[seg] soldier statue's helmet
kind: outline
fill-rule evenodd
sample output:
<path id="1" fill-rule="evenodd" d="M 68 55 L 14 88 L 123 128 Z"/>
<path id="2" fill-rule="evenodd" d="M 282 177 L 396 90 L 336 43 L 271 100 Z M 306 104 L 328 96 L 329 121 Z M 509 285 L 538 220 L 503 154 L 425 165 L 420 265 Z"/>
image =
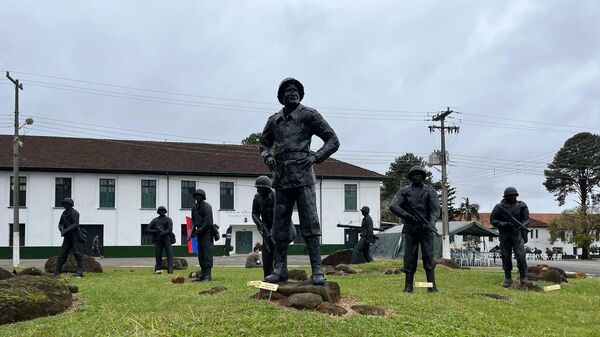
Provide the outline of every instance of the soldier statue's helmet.
<path id="1" fill-rule="evenodd" d="M 271 188 L 271 179 L 268 177 L 264 175 L 257 177 L 255 181 L 255 185 L 254 185 L 256 188 L 263 187 Z"/>
<path id="2" fill-rule="evenodd" d="M 509 195 L 514 195 L 518 196 L 519 194 L 516 188 L 514 187 L 507 187 L 504 191 L 504 197 L 511 196 Z"/>
<path id="3" fill-rule="evenodd" d="M 74 202 L 73 199 L 66 197 L 68 198 L 64 198 L 61 202 L 63 204 L 68 204 L 72 206 L 74 206 Z"/>
<path id="4" fill-rule="evenodd" d="M 278 89 L 277 96 L 278 99 L 281 104 L 284 104 L 283 100 L 283 96 L 285 88 L 286 85 L 291 83 L 295 85 L 296 85 L 297 88 L 299 93 L 300 99 L 299 99 L 301 102 L 304 96 L 304 89 L 303 85 L 299 81 L 295 79 L 290 77 L 291 78 L 285 78 L 280 84 Z"/>
<path id="5" fill-rule="evenodd" d="M 162 206 L 159 206 L 157 210 L 157 212 L 159 215 L 161 211 L 165 211 L 164 212 L 166 215 L 167 211 L 166 207 Z"/>
<path id="6" fill-rule="evenodd" d="M 364 206 L 359 210 L 367 213 L 371 212 L 370 211 L 370 208 L 368 206 Z"/>
<path id="7" fill-rule="evenodd" d="M 206 197 L 206 192 L 202 189 L 197 189 L 193 192 L 193 196 L 200 195 L 204 196 L 205 199 Z"/>
<path id="8" fill-rule="evenodd" d="M 423 178 L 426 178 L 427 176 L 427 172 L 423 167 L 416 165 L 409 170 L 409 171 L 407 175 L 408 179 L 411 179 L 412 175 L 419 173 L 422 174 Z"/>

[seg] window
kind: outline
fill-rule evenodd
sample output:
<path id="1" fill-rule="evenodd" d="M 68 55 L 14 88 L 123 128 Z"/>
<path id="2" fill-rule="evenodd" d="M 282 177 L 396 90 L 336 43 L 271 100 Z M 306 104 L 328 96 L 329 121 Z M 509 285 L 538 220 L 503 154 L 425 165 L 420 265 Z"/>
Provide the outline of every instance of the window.
<path id="1" fill-rule="evenodd" d="M 115 208 L 115 179 L 100 179 L 100 197 L 99 208 Z"/>
<path id="2" fill-rule="evenodd" d="M 535 238 L 538 239 L 538 229 L 535 229 Z"/>
<path id="3" fill-rule="evenodd" d="M 494 238 L 491 236 L 489 236 L 488 239 L 489 242 L 493 242 Z"/>
<path id="4" fill-rule="evenodd" d="M 152 208 L 150 209 L 156 208 L 156 180 L 141 180 L 141 208 Z"/>
<path id="5" fill-rule="evenodd" d="M 147 231 L 148 224 L 142 224 L 141 227 L 141 245 L 152 245 L 154 244 L 152 241 L 153 237 L 152 234 Z"/>
<path id="6" fill-rule="evenodd" d="M 450 243 L 454 243 L 455 241 L 455 236 L 453 235 L 449 235 L 449 239 Z"/>
<path id="7" fill-rule="evenodd" d="M 71 189 L 72 185 L 71 178 L 55 178 L 55 207 L 62 207 L 62 200 L 66 198 L 71 198 Z"/>
<path id="8" fill-rule="evenodd" d="M 19 207 L 25 207 L 26 205 L 26 188 L 27 178 L 25 177 L 20 176 L 19 179 Z M 10 180 L 10 197 L 9 204 L 12 208 L 13 204 L 13 191 L 14 189 L 13 178 L 11 175 Z"/>
<path id="9" fill-rule="evenodd" d="M 190 209 L 194 206 L 195 202 L 194 198 L 193 197 L 193 192 L 195 191 L 196 187 L 196 182 L 194 181 L 181 181 L 181 208 L 184 209 Z"/>
<path id="10" fill-rule="evenodd" d="M 530 234 L 530 238 L 533 239 L 534 235 L 534 231 L 532 230 L 528 233 Z"/>
<path id="11" fill-rule="evenodd" d="M 344 187 L 344 198 L 345 210 L 348 211 L 356 211 L 357 209 L 357 185 L 355 184 L 345 184 Z"/>
<path id="12" fill-rule="evenodd" d="M 24 223 L 20 223 L 19 228 L 19 245 L 20 247 L 25 246 L 25 225 Z M 11 222 L 9 225 L 9 246 L 13 246 L 13 225 Z"/>
<path id="13" fill-rule="evenodd" d="M 220 209 L 223 210 L 233 210 L 234 208 L 234 183 L 232 182 L 221 182 L 220 185 Z"/>

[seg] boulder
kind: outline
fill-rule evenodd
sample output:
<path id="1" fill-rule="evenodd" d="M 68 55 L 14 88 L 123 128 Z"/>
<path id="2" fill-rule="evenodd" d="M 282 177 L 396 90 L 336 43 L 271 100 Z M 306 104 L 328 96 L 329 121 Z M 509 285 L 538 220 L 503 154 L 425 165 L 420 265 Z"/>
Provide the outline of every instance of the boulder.
<path id="1" fill-rule="evenodd" d="M 339 264 L 335 266 L 335 270 L 341 271 L 346 274 L 358 274 L 358 271 L 349 265 L 345 264 Z"/>
<path id="2" fill-rule="evenodd" d="M 316 310 L 322 313 L 329 314 L 335 316 L 342 316 L 346 314 L 347 310 L 341 306 L 327 302 L 322 302 L 317 308 Z"/>
<path id="3" fill-rule="evenodd" d="M 543 280 L 557 284 L 564 282 L 568 283 L 566 277 L 562 276 L 558 270 L 554 269 L 549 269 L 549 270 L 545 272 L 541 275 Z"/>
<path id="4" fill-rule="evenodd" d="M 390 268 L 386 269 L 382 272 L 386 275 L 390 275 L 394 274 L 394 269 Z"/>
<path id="5" fill-rule="evenodd" d="M 72 305 L 73 299 L 68 286 L 62 281 L 56 278 L 46 276 L 21 275 L 0 281 L 0 324 L 4 324 L 57 314 L 63 312 Z"/>
<path id="6" fill-rule="evenodd" d="M 83 257 L 83 266 L 84 272 L 89 272 L 102 273 L 103 271 L 101 264 L 92 257 L 85 255 Z M 74 273 L 76 270 L 76 262 L 74 256 L 69 255 L 67 260 L 63 266 L 62 273 Z M 47 260 L 44 268 L 46 272 L 50 273 L 54 273 L 56 267 L 57 257 L 55 256 Z"/>
<path id="7" fill-rule="evenodd" d="M 264 289 L 260 289 L 259 292 L 251 296 L 250 295 L 250 299 L 254 299 L 267 300 L 270 298 L 271 300 L 276 301 L 285 298 L 285 296 L 281 294 L 276 292 L 272 292 L 272 293 L 269 291 Z"/>
<path id="8" fill-rule="evenodd" d="M 554 283 L 558 283 L 567 282 L 567 274 L 561 268 L 551 267 L 547 265 L 543 265 L 529 266 L 527 270 L 528 279 L 535 280 L 543 280 Z"/>
<path id="9" fill-rule="evenodd" d="M 39 269 L 35 267 L 29 267 L 22 270 L 17 274 L 20 275 L 26 275 L 39 276 L 44 274 L 44 272 Z"/>
<path id="10" fill-rule="evenodd" d="M 582 272 L 575 272 L 575 278 L 586 278 L 586 274 Z"/>
<path id="11" fill-rule="evenodd" d="M 533 282 L 529 281 L 522 285 L 518 282 L 513 283 L 512 288 L 515 289 L 525 291 L 529 291 L 542 292 L 543 290 L 540 286 Z"/>
<path id="12" fill-rule="evenodd" d="M 404 272 L 403 268 L 398 268 L 394 269 L 394 274 L 402 274 Z"/>
<path id="13" fill-rule="evenodd" d="M 351 306 L 351 309 L 357 312 L 362 315 L 369 315 L 384 316 L 385 314 L 385 310 L 381 308 L 375 306 L 369 305 L 355 305 Z"/>
<path id="14" fill-rule="evenodd" d="M 335 266 L 341 264 L 352 264 L 352 255 L 353 249 L 343 249 L 345 250 L 340 250 L 333 253 L 323 259 L 322 262 L 323 265 Z M 367 262 L 361 254 L 359 254 L 359 259 L 358 263 L 365 263 Z"/>
<path id="15" fill-rule="evenodd" d="M 0 267 L 0 280 L 2 280 L 10 278 L 13 276 L 11 272 L 7 270 Z"/>
<path id="16" fill-rule="evenodd" d="M 463 267 L 462 267 L 454 261 L 449 259 L 442 258 L 438 258 L 440 259 L 437 259 L 436 264 L 442 265 L 453 269 L 463 269 Z"/>
<path id="17" fill-rule="evenodd" d="M 298 309 L 307 309 L 309 310 L 317 308 L 323 301 L 322 296 L 312 293 L 294 293 L 280 302 L 281 306 L 292 307 Z"/>
<path id="18" fill-rule="evenodd" d="M 300 282 L 280 283 L 277 292 L 285 296 L 289 296 L 293 294 L 300 293 L 310 293 L 319 295 L 325 301 L 333 303 L 337 303 L 341 299 L 341 294 L 339 285 L 335 282 L 327 282 L 323 285 L 314 285 L 309 281 Z"/>
<path id="19" fill-rule="evenodd" d="M 174 259 L 173 257 L 173 269 L 176 270 L 185 270 L 189 267 L 188 266 L 187 260 L 183 258 L 179 258 L 175 257 Z M 161 269 L 167 270 L 168 269 L 167 260 L 166 258 L 163 258 L 162 262 Z"/>
<path id="20" fill-rule="evenodd" d="M 288 278 L 292 280 L 301 281 L 303 281 L 308 280 L 308 276 L 306 272 L 303 270 L 297 269 L 293 269 L 288 271 Z"/>
<path id="21" fill-rule="evenodd" d="M 70 284 L 67 285 L 67 286 L 70 292 L 73 293 L 78 293 L 79 291 L 78 286 Z"/>
<path id="22" fill-rule="evenodd" d="M 227 288 L 223 286 L 216 286 L 210 289 L 198 292 L 198 295 L 211 295 L 227 290 Z"/>

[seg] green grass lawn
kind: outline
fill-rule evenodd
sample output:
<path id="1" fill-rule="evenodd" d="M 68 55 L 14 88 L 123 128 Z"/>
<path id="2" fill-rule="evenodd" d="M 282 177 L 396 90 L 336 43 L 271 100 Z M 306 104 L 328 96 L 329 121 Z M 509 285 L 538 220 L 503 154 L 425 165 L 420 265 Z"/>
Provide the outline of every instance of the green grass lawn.
<path id="1" fill-rule="evenodd" d="M 600 278 L 573 279 L 559 291 L 539 293 L 508 290 L 501 287 L 502 275 L 499 269 L 477 270 L 454 270 L 441 266 L 436 269 L 440 293 L 428 295 L 423 288 L 412 294 L 402 294 L 404 276 L 374 273 L 384 268 L 401 266 L 399 261 L 384 261 L 359 266 L 366 273 L 350 276 L 328 277 L 341 285 L 342 295 L 362 303 L 380 306 L 393 313 L 392 317 L 372 317 L 355 315 L 337 318 L 317 313 L 284 308 L 248 298 L 257 291 L 246 286 L 246 281 L 261 279 L 262 269 L 218 268 L 213 269 L 214 281 L 209 283 L 188 283 L 177 285 L 170 283 L 170 275 L 153 275 L 151 268 L 109 268 L 102 274 L 87 273 L 84 279 L 71 279 L 80 288 L 80 296 L 85 303 L 73 312 L 9 325 L 0 326 L 0 336 L 338 336 L 600 336 Z M 198 296 L 196 292 L 223 284 L 229 290 L 210 296 Z M 474 296 L 474 293 L 493 293 L 512 297 L 512 302 Z M 425 281 L 424 271 L 420 270 L 415 281 Z M 188 275 L 189 271 L 176 271 L 175 275 Z"/>

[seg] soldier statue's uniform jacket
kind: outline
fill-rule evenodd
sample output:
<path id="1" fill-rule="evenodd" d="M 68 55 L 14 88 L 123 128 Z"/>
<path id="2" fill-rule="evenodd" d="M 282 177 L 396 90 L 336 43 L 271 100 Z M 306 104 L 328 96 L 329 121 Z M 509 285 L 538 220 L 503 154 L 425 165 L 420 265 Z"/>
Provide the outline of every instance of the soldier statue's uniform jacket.
<path id="1" fill-rule="evenodd" d="M 316 178 L 312 167 L 304 168 L 296 164 L 296 160 L 304 158 L 310 155 L 310 149 L 311 139 L 313 135 L 320 137 L 324 142 L 323 146 L 316 152 L 312 153 L 316 159 L 316 163 L 322 162 L 339 149 L 339 140 L 333 130 L 317 110 L 298 104 L 297 108 L 286 117 L 283 109 L 269 118 L 262 134 L 259 147 L 261 156 L 264 160 L 269 156 L 274 156 L 277 163 L 276 169 L 273 173 L 273 189 L 283 189 L 316 184 Z"/>
<path id="2" fill-rule="evenodd" d="M 171 218 L 167 216 L 160 216 L 153 219 L 148 226 L 147 230 L 153 234 L 153 238 L 154 242 L 161 240 L 170 240 L 169 235 L 173 230 L 173 224 Z"/>
<path id="3" fill-rule="evenodd" d="M 58 227 L 61 232 L 64 231 L 64 236 L 70 235 L 72 237 L 80 241 L 83 241 L 83 237 L 79 225 L 79 218 L 80 216 L 78 211 L 73 208 L 63 211 L 60 218 Z"/>
<path id="4" fill-rule="evenodd" d="M 436 191 L 430 186 L 423 184 L 422 188 L 417 188 L 412 185 L 405 186 L 397 191 L 390 205 L 395 206 L 395 211 L 404 219 L 409 213 L 401 206 L 406 202 L 410 203 L 413 209 L 425 219 L 429 220 L 434 226 L 441 213 L 439 199 Z M 412 223 L 411 220 L 405 220 L 405 224 L 401 233 L 416 232 L 414 231 L 422 232 L 426 230 L 420 224 Z"/>
<path id="5" fill-rule="evenodd" d="M 207 201 L 196 202 L 191 211 L 192 219 L 192 224 L 197 233 L 198 257 L 201 268 L 212 268 L 213 264 L 213 247 L 214 243 L 213 238 L 213 215 L 211 206 Z"/>
<path id="6" fill-rule="evenodd" d="M 370 245 L 374 242 L 373 233 L 373 221 L 370 215 L 366 214 L 363 218 L 361 223 L 361 227 L 360 238 L 353 250 L 351 258 L 351 263 L 354 264 L 360 263 L 359 256 L 362 255 L 366 262 L 372 262 L 373 259 L 370 253 Z"/>
<path id="7" fill-rule="evenodd" d="M 369 243 L 373 243 L 373 221 L 370 215 L 366 214 L 363 218 L 361 224 L 361 228 L 360 237 L 364 237 Z"/>
<path id="8" fill-rule="evenodd" d="M 494 226 L 498 228 L 500 232 L 504 232 L 506 233 L 515 231 L 516 233 L 522 230 L 518 228 L 515 228 L 510 222 L 508 215 L 502 210 L 502 206 L 505 209 L 520 222 L 525 225 L 527 225 L 529 221 L 529 211 L 527 206 L 525 202 L 518 200 L 513 205 L 504 200 L 503 199 L 500 203 L 495 206 L 490 216 L 490 223 Z"/>
<path id="9" fill-rule="evenodd" d="M 152 233 L 153 237 L 153 241 L 155 244 L 155 271 L 162 269 L 162 255 L 164 249 L 167 259 L 167 269 L 169 274 L 173 274 L 173 251 L 171 239 L 173 224 L 171 218 L 165 215 L 159 216 L 153 219 L 148 226 L 148 232 Z"/>

